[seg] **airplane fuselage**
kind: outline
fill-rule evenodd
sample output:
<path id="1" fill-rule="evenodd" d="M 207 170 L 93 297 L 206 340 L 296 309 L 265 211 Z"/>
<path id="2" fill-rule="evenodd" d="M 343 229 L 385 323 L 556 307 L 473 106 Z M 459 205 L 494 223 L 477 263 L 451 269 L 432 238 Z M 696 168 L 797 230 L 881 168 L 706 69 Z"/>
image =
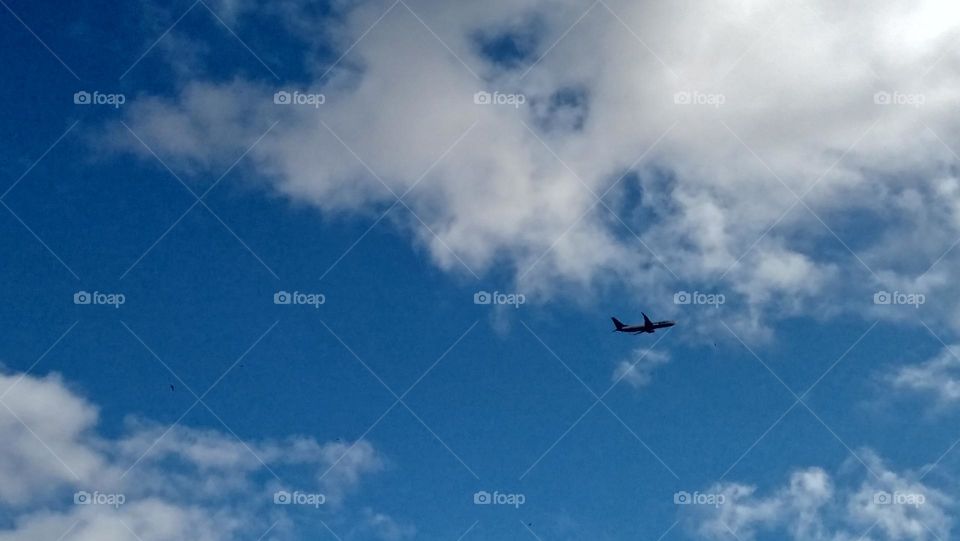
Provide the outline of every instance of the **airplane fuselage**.
<path id="1" fill-rule="evenodd" d="M 661 321 L 657 322 L 653 322 L 649 325 L 626 325 L 616 330 L 617 332 L 632 333 L 654 333 L 656 329 L 667 328 L 675 325 L 675 321 Z"/>

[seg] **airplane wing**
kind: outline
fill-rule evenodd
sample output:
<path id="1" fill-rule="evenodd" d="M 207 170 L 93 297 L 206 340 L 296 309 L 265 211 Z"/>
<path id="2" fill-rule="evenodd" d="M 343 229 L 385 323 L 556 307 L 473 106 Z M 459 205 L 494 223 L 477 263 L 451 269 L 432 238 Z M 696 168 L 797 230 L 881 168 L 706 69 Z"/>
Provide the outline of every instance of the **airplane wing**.
<path id="1" fill-rule="evenodd" d="M 644 325 L 647 326 L 651 326 L 653 323 L 645 313 L 642 313 L 644 320 Z"/>

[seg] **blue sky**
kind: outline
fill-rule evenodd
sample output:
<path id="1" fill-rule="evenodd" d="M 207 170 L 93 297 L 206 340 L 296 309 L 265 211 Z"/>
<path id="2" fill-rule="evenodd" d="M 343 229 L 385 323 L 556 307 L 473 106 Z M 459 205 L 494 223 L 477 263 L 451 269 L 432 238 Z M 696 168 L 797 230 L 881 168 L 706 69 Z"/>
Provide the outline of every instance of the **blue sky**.
<path id="1" fill-rule="evenodd" d="M 555 13 L 535 2 L 478 19 L 468 10 L 426 2 L 263 7 L 251 2 L 95 3 L 67 7 L 3 0 L 1 414 L 6 441 L 0 491 L 0 539 L 950 539 L 956 483 L 951 214 L 930 201 L 951 198 L 956 156 L 911 148 L 881 153 L 923 123 L 949 149 L 956 124 L 936 123 L 946 69 L 928 89 L 895 71 L 879 76 L 897 93 L 921 92 L 933 105 L 882 115 L 883 136 L 853 151 L 847 128 L 872 123 L 844 102 L 822 107 L 783 99 L 784 123 L 796 129 L 771 134 L 769 118 L 739 109 L 737 88 L 705 87 L 730 106 L 660 119 L 659 105 L 612 126 L 608 106 L 631 92 L 609 76 L 615 64 L 592 75 L 580 45 L 623 26 L 653 33 L 647 52 L 629 34 L 595 43 L 600 64 L 613 63 L 611 51 L 688 77 L 703 58 L 655 39 L 655 32 L 642 10 L 611 2 L 565 6 Z M 745 84 L 766 68 L 724 25 L 709 26 L 705 38 L 731 47 L 715 54 Z M 611 335 L 610 315 L 638 322 L 641 311 L 679 325 L 652 335 Z M 493 121 L 471 99 L 472 90 L 528 96 L 521 107 L 490 105 Z M 119 492 L 127 497 L 123 508 L 74 504 L 77 491 Z M 319 109 L 269 102 L 274 91 L 325 93 Z M 325 494 L 322 508 L 274 505 L 276 491 Z M 925 305 L 876 305 L 872 296 L 885 290 L 923 296 Z M 480 290 L 524 295 L 519 307 L 475 304 Z M 952 26 L 923 34 L 921 55 L 936 59 Z M 675 303 L 677 292 L 704 292 L 724 296 L 720 306 Z M 321 306 L 274 303 L 277 291 L 323 295 Z M 475 505 L 476 492 L 522 495 L 523 505 Z M 76 304 L 76 293 L 122 294 L 121 306 Z M 74 93 L 123 94 L 124 104 L 75 104 Z M 770 77 L 791 78 L 839 56 L 829 45 L 823 57 Z M 675 504 L 679 492 L 721 497 L 721 506 Z M 821 119 L 822 147 L 810 143 L 799 115 Z M 709 159 L 722 157 L 715 177 L 684 146 L 702 144 Z M 875 501 L 877 493 L 924 497 L 913 507 Z M 663 87 L 666 100 L 693 87 L 641 82 L 636 94 Z M 727 7 L 743 29 L 757 30 L 769 22 Z M 500 145 L 522 145 L 524 157 L 501 161 Z M 789 193 L 824 182 L 794 209 Z M 409 100 L 418 88 L 438 101 L 428 108 Z M 592 129 L 609 138 L 601 152 L 587 142 Z M 404 71 L 382 55 L 396 41 Z M 368 84 L 394 89 L 370 103 Z M 870 58 L 898 64 L 879 43 Z M 633 160 L 663 141 L 648 165 Z M 911 173 L 888 163 L 900 151 Z M 688 23 L 651 12 L 668 26 Z"/>

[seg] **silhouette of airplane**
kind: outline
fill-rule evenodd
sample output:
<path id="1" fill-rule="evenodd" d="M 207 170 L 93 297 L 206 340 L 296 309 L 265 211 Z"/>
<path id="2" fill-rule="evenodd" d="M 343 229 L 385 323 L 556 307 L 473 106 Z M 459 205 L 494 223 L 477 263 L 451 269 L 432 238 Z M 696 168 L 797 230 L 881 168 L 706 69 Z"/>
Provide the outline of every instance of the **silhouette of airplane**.
<path id="1" fill-rule="evenodd" d="M 644 320 L 644 325 L 626 325 L 613 316 L 611 318 L 615 326 L 614 332 L 619 332 L 636 334 L 647 333 L 654 333 L 656 329 L 667 328 L 675 325 L 675 321 L 661 321 L 655 322 L 651 321 L 645 313 L 642 313 Z"/>

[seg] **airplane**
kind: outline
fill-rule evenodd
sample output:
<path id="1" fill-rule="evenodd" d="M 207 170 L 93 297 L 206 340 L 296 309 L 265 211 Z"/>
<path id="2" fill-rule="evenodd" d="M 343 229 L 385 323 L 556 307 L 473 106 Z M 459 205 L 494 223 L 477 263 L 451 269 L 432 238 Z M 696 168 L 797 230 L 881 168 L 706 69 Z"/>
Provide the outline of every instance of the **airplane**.
<path id="1" fill-rule="evenodd" d="M 661 321 L 655 322 L 651 321 L 645 313 L 642 313 L 644 320 L 644 325 L 626 325 L 613 316 L 611 318 L 616 328 L 612 332 L 619 332 L 636 334 L 647 333 L 654 333 L 656 329 L 667 328 L 675 325 L 675 321 Z"/>

